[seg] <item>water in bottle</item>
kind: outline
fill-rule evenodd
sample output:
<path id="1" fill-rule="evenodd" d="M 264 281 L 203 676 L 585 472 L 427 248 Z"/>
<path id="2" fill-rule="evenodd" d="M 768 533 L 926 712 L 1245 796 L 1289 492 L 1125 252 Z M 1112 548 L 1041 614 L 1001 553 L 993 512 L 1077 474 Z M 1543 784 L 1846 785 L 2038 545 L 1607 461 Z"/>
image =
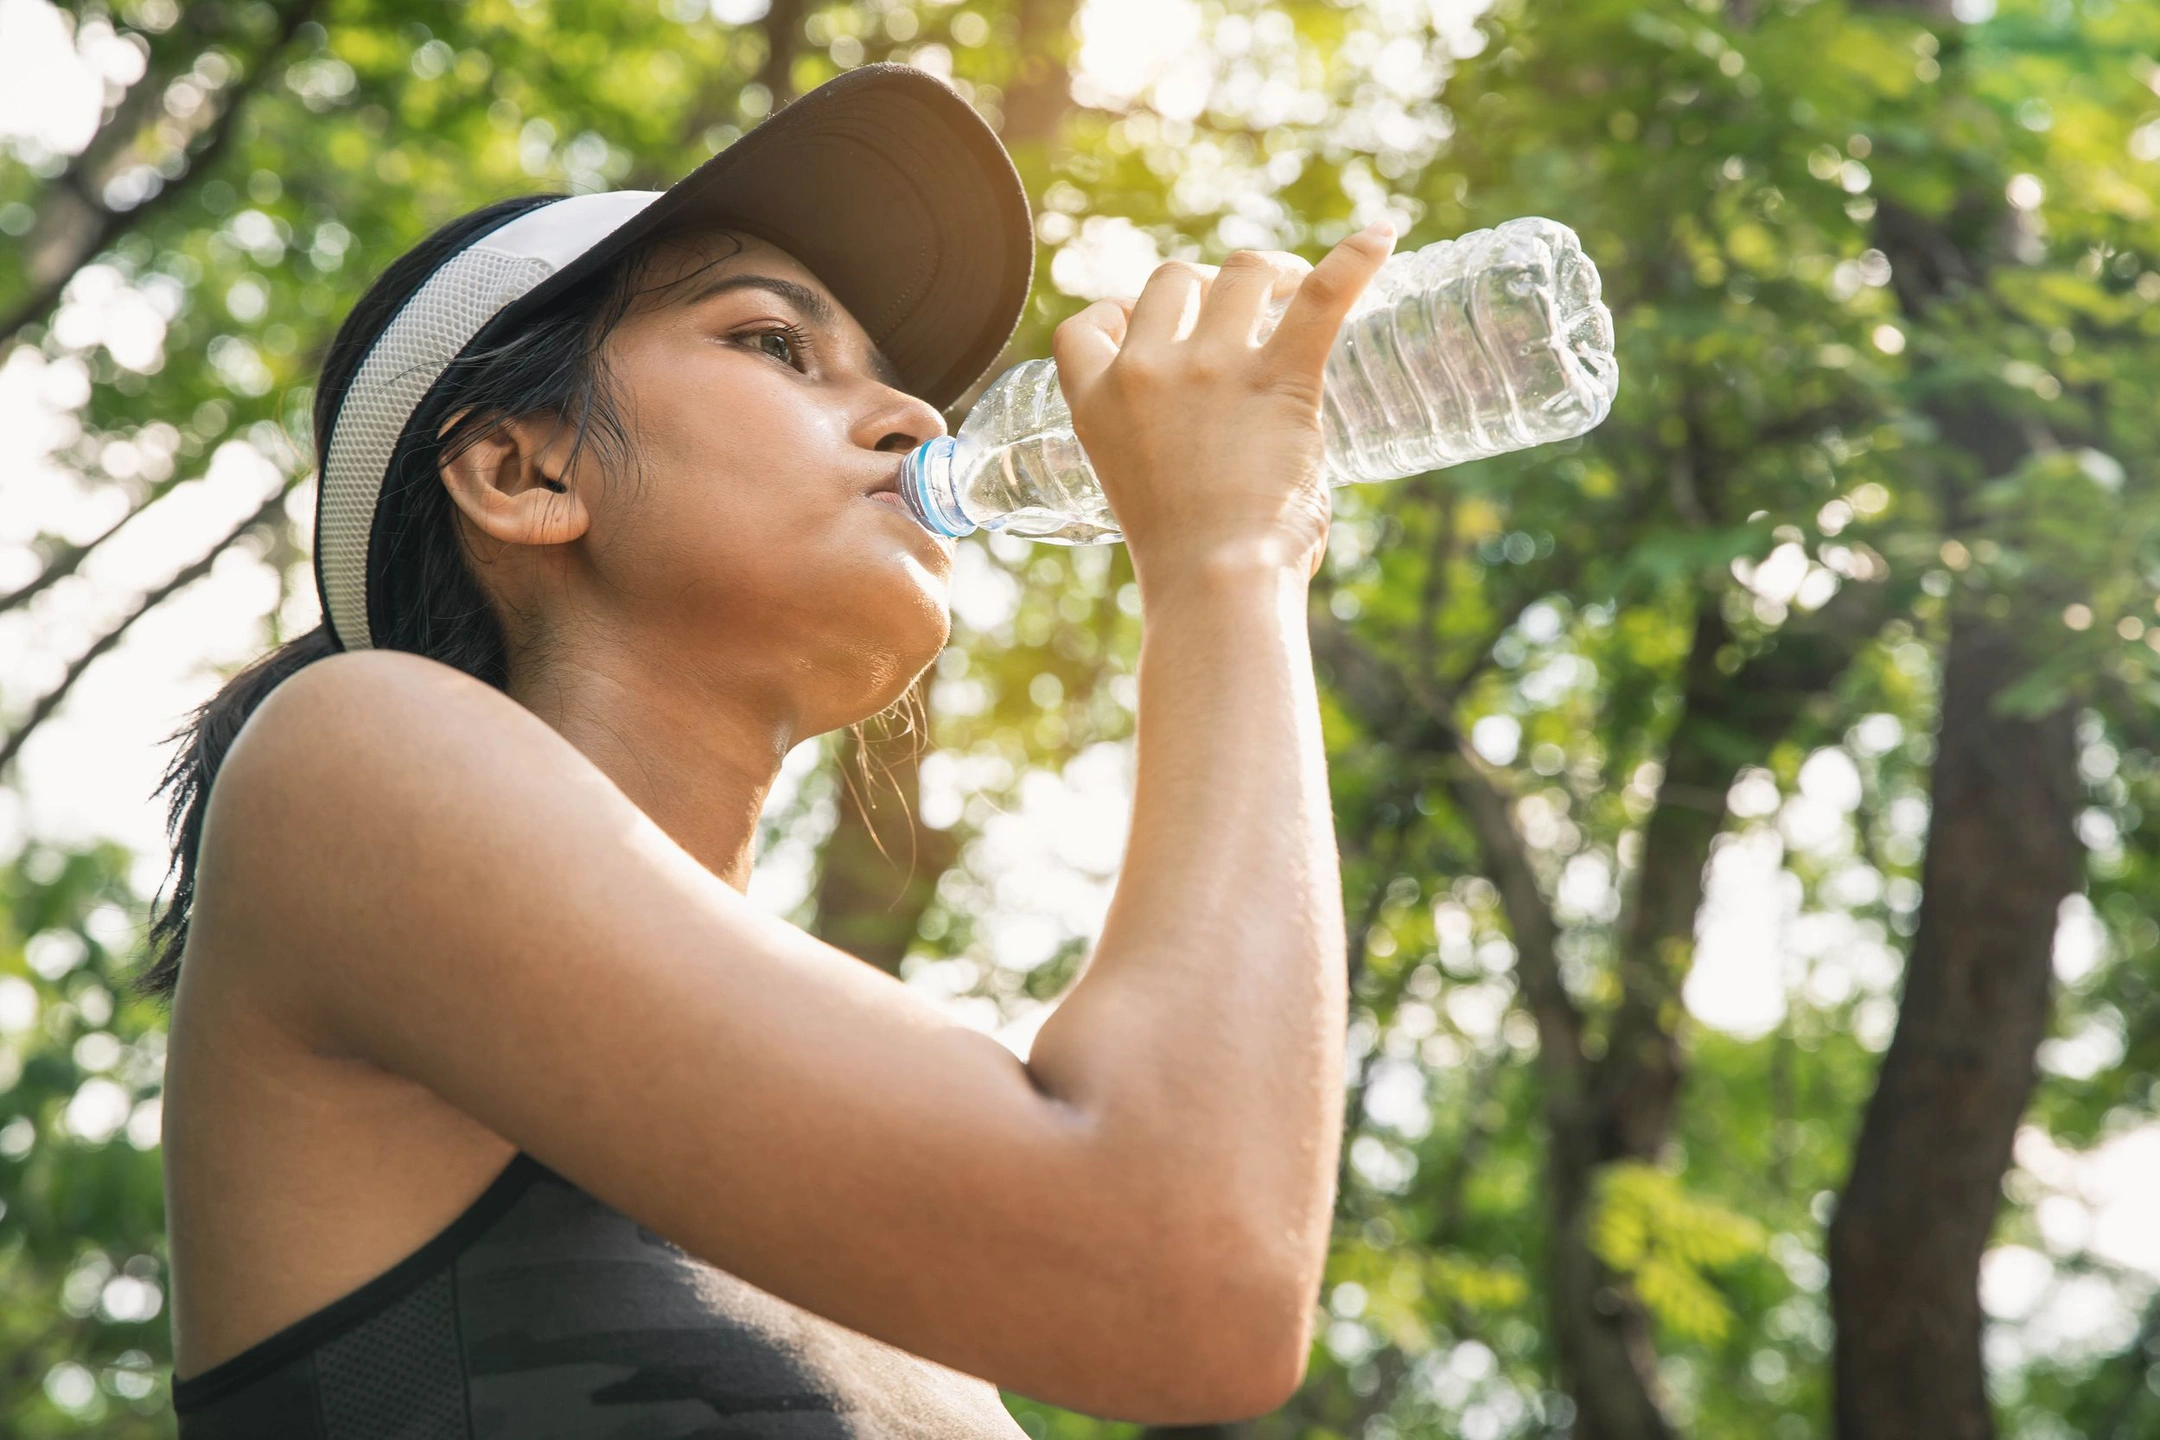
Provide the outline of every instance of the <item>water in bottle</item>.
<path id="1" fill-rule="evenodd" d="M 1611 315 L 1600 299 L 1600 279 L 1572 229 L 1534 216 L 1391 257 L 1370 282 L 1345 322 L 1326 364 L 1322 408 L 1325 480 L 1332 485 L 1399 478 L 1579 435 L 1606 418 L 1618 386 Z M 980 528 L 1065 544 L 1116 541 L 1122 535 L 1072 424 L 1052 360 L 1041 358 L 1012 368 L 985 390 L 956 435 L 932 439 L 909 455 L 900 489 L 915 519 L 938 534 L 953 538 Z M 1271 302 L 1260 333 L 1271 333 L 1289 302 Z"/>

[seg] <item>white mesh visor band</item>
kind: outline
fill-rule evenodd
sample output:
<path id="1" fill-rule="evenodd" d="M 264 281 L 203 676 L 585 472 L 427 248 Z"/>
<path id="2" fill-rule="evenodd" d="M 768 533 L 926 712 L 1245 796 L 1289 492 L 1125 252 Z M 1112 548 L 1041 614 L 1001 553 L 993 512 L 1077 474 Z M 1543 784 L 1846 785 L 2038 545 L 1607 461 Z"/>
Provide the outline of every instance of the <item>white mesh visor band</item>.
<path id="1" fill-rule="evenodd" d="M 346 393 L 333 426 L 320 495 L 319 559 L 328 621 L 346 650 L 372 649 L 367 590 L 369 550 L 376 508 L 391 456 L 414 411 L 451 362 L 496 314 L 560 270 L 661 196 L 658 191 L 621 191 L 570 197 L 541 206 L 487 234 L 443 264 L 405 304 L 368 353 Z"/>

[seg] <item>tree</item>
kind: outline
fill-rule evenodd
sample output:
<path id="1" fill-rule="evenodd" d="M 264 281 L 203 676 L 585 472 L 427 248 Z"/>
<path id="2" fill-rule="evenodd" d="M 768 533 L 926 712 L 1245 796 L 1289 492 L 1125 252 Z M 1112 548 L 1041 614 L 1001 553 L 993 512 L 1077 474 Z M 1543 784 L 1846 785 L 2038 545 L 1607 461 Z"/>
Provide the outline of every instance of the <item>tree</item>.
<path id="1" fill-rule="evenodd" d="M 1954 596 L 1948 621 L 1923 900 L 1904 980 L 1898 1024 L 1860 1133 L 1831 1234 L 1832 1290 L 1837 1321 L 1837 1424 L 1840 1437 L 1991 1436 L 1996 1432 L 1985 1383 L 1978 1277 L 2017 1128 L 2036 1082 L 2035 1055 L 2048 1031 L 2058 908 L 2081 883 L 2075 693 L 2035 674 L 2070 576 L 2045 565 Z M 1925 326 L 1938 308 L 1962 310 L 1955 325 L 1980 330 L 2021 323 L 2016 288 L 1993 283 L 1997 266 L 2043 263 L 2039 229 L 1996 155 L 1957 152 L 1954 138 L 1943 147 L 1960 162 L 1955 178 L 1934 177 L 1911 207 L 1893 194 L 1876 213 L 1876 231 L 1906 317 Z M 2026 413 L 1946 345 L 1918 366 L 1916 401 L 1941 448 L 1929 481 L 1958 554 L 1985 524 L 1989 490 L 2018 483 L 2037 456 L 2060 448 L 2054 428 L 2111 430 L 2107 399 L 2094 394 L 2062 416 Z M 1914 5 L 1944 35 L 1945 86 L 1968 120 L 1988 57 L 1944 4 Z M 2021 619 L 2035 609 L 2049 618 L 2039 636 Z"/>
<path id="2" fill-rule="evenodd" d="M 1624 380 L 1615 416 L 1586 440 L 1338 496 L 1313 615 L 1351 927 L 1352 1032 L 1339 1224 L 1309 1382 L 1283 1413 L 1198 1436 L 1522 1436 L 2141 1435 L 2155 1423 L 2152 1282 L 2071 1228 L 2046 1174 L 2151 1123 L 2160 1059 L 2160 756 L 2152 341 L 2160 332 L 2160 29 L 2145 6 L 2006 0 L 1983 22 L 1914 0 L 1511 0 L 1455 5 L 1165 0 L 1127 18 L 1111 0 L 725 6 L 486 0 L 451 11 L 392 0 L 126 1 L 67 12 L 141 61 L 78 156 L 0 142 L 0 365 L 84 394 L 47 463 L 127 521 L 0 541 L 0 654 L 39 628 L 76 641 L 0 682 L 0 786 L 28 772 L 80 675 L 126 657 L 126 629 L 223 563 L 275 577 L 265 639 L 307 622 L 305 424 L 312 359 L 367 276 L 433 224 L 514 190 L 664 183 L 827 75 L 887 57 L 944 70 L 1006 138 L 1038 210 L 1038 284 L 1007 360 L 1044 353 L 1056 321 L 1168 254 L 1215 260 L 1240 245 L 1319 250 L 1373 213 L 1395 212 L 1408 249 L 1523 213 L 1549 213 L 1580 230 L 1617 311 Z M 798 921 L 990 1024 L 1027 1025 L 1082 966 L 1113 863 L 1090 850 L 1027 869 L 1012 816 L 1106 801 L 1131 730 L 1138 597 L 1123 549 L 963 541 L 954 643 L 892 722 L 834 741 L 768 824 L 774 854 L 813 856 Z M 159 1017 L 120 998 L 142 902 L 124 854 L 9 838 L 1 805 L 0 1020 L 0 1429 L 27 1435 L 166 1433 L 154 1134 Z M 2055 1349 L 2005 1315 L 1984 1374 L 1976 1270 L 1991 1249 L 2115 1295 L 2116 1329 Z M 109 541 L 150 533 L 213 464 L 260 478 L 199 550 L 120 578 L 98 558 Z M 1011 1397 L 1033 1434 L 1075 1440 L 1137 1432 Z M 100 295 L 156 316 L 157 344 L 103 329 Z"/>

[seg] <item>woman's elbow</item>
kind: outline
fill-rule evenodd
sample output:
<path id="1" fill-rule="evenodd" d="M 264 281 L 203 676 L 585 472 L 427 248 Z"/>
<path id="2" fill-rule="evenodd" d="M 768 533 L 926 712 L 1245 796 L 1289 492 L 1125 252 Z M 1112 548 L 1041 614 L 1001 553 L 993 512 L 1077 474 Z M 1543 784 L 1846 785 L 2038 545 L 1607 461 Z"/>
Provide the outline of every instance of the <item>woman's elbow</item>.
<path id="1" fill-rule="evenodd" d="M 1133 1417 L 1157 1424 L 1204 1424 L 1246 1419 L 1271 1412 L 1286 1403 L 1304 1381 L 1310 1350 L 1315 1287 L 1306 1273 L 1273 1275 L 1249 1264 L 1228 1275 L 1194 1266 L 1146 1326 L 1150 1390 Z"/>
<path id="2" fill-rule="evenodd" d="M 1166 1425 L 1196 1425 L 1245 1419 L 1277 1410 L 1299 1389 L 1306 1372 L 1327 1245 L 1326 1208 L 1261 1205 L 1249 1191 L 1187 1173 L 1123 1193 L 1095 1210 L 1093 1219 L 1109 1221 L 1079 1253 L 1095 1256 L 1096 1264 L 1044 1288 L 1073 1298 L 1049 1378 L 1075 1400 L 1054 1403 L 1116 1419 Z M 1122 1172 L 1128 1184 L 1146 1171 L 1131 1165 Z"/>
<path id="3" fill-rule="evenodd" d="M 1198 1360 L 1177 1392 L 1165 1397 L 1169 1407 L 1165 1413 L 1151 1418 L 1152 1423 L 1181 1425 L 1212 1424 L 1243 1420 L 1271 1413 L 1288 1402 L 1304 1381 L 1310 1348 L 1305 1326 L 1281 1328 L 1248 1338 L 1235 1352 L 1208 1354 Z"/>

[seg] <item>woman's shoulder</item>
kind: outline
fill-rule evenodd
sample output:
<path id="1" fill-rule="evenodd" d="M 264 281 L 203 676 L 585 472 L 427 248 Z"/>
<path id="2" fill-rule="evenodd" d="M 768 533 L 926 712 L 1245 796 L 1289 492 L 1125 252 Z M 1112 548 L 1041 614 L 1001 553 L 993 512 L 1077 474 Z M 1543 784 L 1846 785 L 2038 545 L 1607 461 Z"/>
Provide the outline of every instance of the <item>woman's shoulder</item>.
<path id="1" fill-rule="evenodd" d="M 350 802 L 355 784 L 369 794 L 396 793 L 400 777 L 454 786 L 459 775 L 486 768 L 489 757 L 537 746 L 573 758 L 568 743 L 510 696 L 448 665 L 407 652 L 371 651 L 340 653 L 310 664 L 277 686 L 243 725 L 219 771 L 215 804 L 265 790 L 283 807 L 311 808 L 310 795 L 327 804 Z"/>
<path id="2" fill-rule="evenodd" d="M 592 771 L 589 762 L 551 728 L 508 695 L 454 668 L 410 653 L 371 651 L 335 655 L 315 662 L 279 684 L 241 727 L 215 776 L 202 839 L 206 872 L 223 871 L 249 884 L 304 885 L 314 869 L 349 875 L 352 864 L 371 855 L 423 853 L 480 815 L 498 815 L 558 779 Z"/>
<path id="3" fill-rule="evenodd" d="M 212 782 L 200 836 L 196 888 L 183 972 L 214 951 L 215 965 L 275 986 L 309 988 L 327 963 L 362 971 L 409 946 L 413 926 L 446 906 L 474 912 L 456 920 L 514 926 L 503 905 L 506 875 L 536 833 L 572 842 L 587 820 L 578 801 L 599 789 L 614 806 L 626 803 L 592 763 L 535 714 L 502 692 L 449 666 L 406 653 L 362 652 L 325 657 L 279 683 L 241 727 Z"/>
<path id="4" fill-rule="evenodd" d="M 355 743 L 374 733 L 402 741 L 413 739 L 407 728 L 433 729 L 435 722 L 458 715 L 513 712 L 539 723 L 513 699 L 483 681 L 433 659 L 401 651 L 367 650 L 333 654 L 304 667 L 277 686 L 254 712 L 235 743 L 235 755 L 243 747 L 270 748 L 262 736 L 275 735 L 280 744 Z"/>

